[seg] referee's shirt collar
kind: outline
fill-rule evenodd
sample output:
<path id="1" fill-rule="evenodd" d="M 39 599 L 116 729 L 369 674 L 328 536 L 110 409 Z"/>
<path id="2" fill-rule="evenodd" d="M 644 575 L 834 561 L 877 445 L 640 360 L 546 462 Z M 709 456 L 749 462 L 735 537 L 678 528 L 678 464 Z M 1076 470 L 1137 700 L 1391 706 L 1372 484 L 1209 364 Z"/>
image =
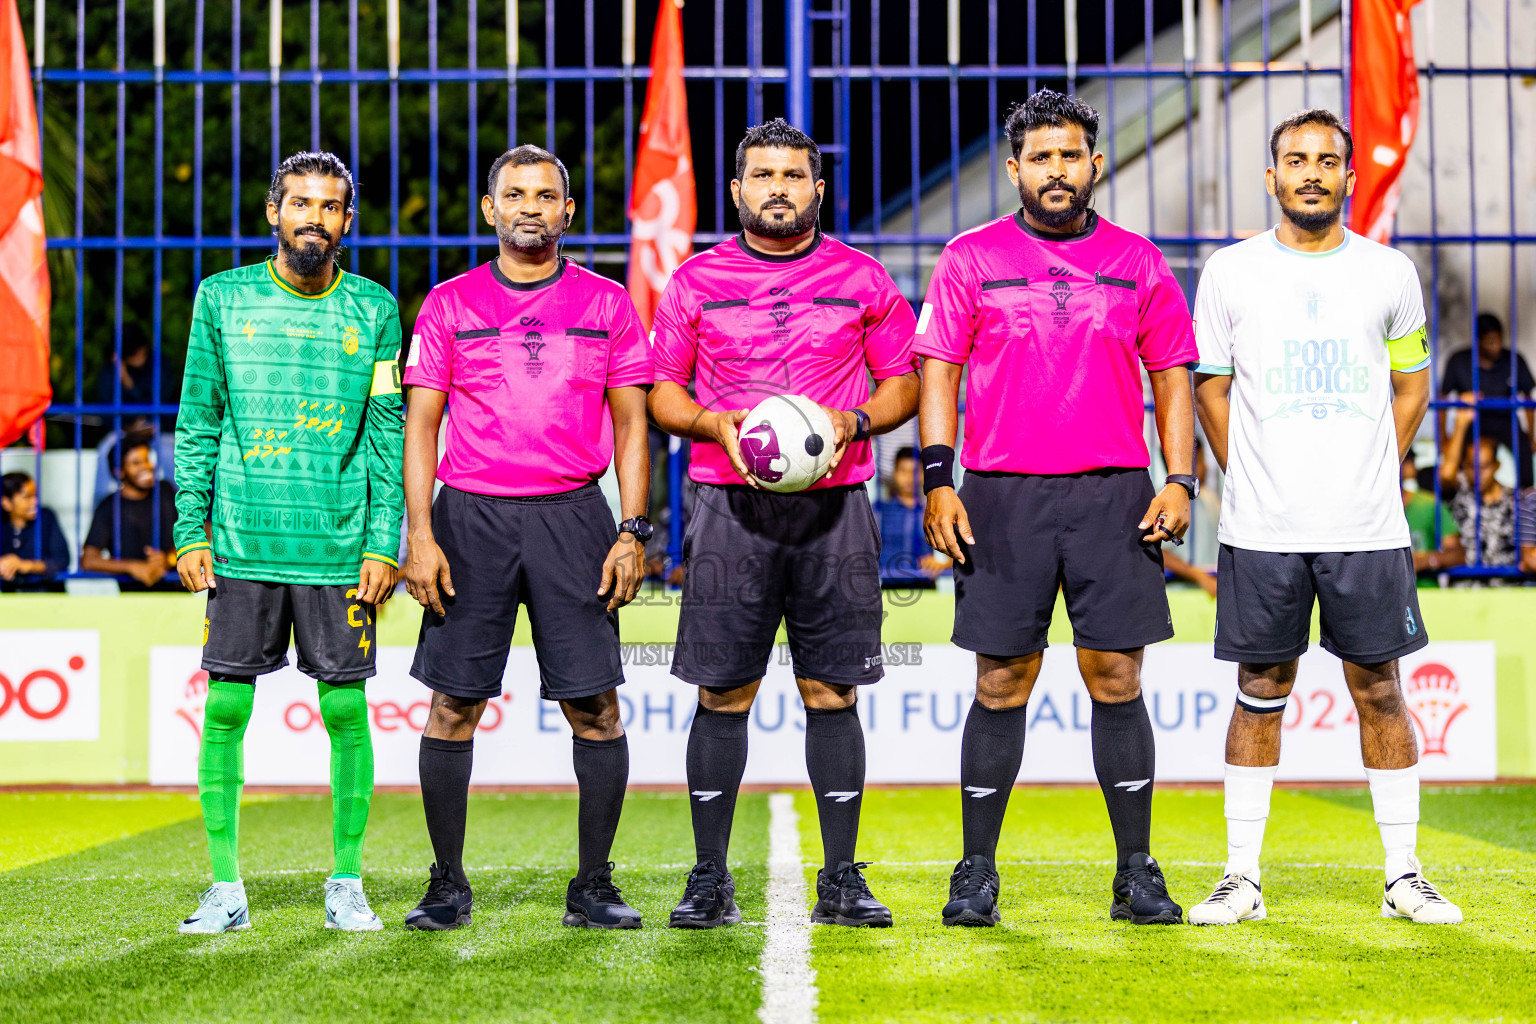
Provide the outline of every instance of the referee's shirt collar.
<path id="1" fill-rule="evenodd" d="M 811 244 L 805 249 L 795 253 L 779 254 L 771 254 L 756 249 L 748 243 L 744 231 L 739 233 L 735 239 L 737 247 L 743 254 L 755 259 L 771 263 L 789 263 L 810 257 L 822 246 L 823 233 L 817 228 Z"/>
<path id="2" fill-rule="evenodd" d="M 1099 216 L 1095 210 L 1091 209 L 1087 211 L 1083 226 L 1079 231 L 1068 234 L 1041 232 L 1029 225 L 1024 216 L 1022 207 L 1012 217 L 1020 229 L 1030 236 L 1049 242 L 1071 242 L 1086 239 L 1094 233 L 1099 222 Z"/>

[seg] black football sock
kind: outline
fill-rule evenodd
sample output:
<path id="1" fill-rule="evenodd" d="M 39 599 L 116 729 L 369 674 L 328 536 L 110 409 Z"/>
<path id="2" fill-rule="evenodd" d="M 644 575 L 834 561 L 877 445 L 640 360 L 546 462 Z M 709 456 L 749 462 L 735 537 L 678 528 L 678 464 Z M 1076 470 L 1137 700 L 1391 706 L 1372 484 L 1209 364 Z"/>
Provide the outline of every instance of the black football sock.
<path id="1" fill-rule="evenodd" d="M 626 734 L 610 740 L 590 740 L 573 736 L 573 759 L 579 794 L 578 828 L 579 836 L 579 860 L 576 879 L 583 882 L 606 868 L 623 806 L 629 771 L 629 752 Z"/>
<path id="2" fill-rule="evenodd" d="M 698 864 L 713 859 L 725 867 L 736 800 L 746 763 L 748 748 L 748 712 L 718 712 L 709 710 L 701 704 L 697 708 L 690 732 L 686 758 L 686 769 Z"/>
<path id="3" fill-rule="evenodd" d="M 1155 746 L 1151 722 L 1142 695 L 1120 704 L 1092 701 L 1091 737 L 1094 767 L 1104 795 L 1117 849 L 1117 868 L 1122 871 L 1133 853 L 1149 853 L 1151 809 L 1155 771 Z"/>
<path id="4" fill-rule="evenodd" d="M 1027 705 L 1003 709 L 992 709 L 974 700 L 963 731 L 961 754 L 961 786 L 964 857 L 982 855 L 995 863 L 997 846 L 1011 791 L 1020 770 L 1027 726 Z"/>
<path id="5" fill-rule="evenodd" d="M 419 774 L 427 827 L 437 865 L 458 881 L 464 881 L 463 852 L 466 824 L 468 792 L 473 760 L 473 740 L 455 741 L 422 736 L 419 753 Z"/>
<path id="6" fill-rule="evenodd" d="M 854 861 L 866 767 L 865 740 L 855 704 L 841 709 L 826 710 L 806 708 L 806 762 L 818 809 L 826 870 L 832 871 L 841 863 Z"/>

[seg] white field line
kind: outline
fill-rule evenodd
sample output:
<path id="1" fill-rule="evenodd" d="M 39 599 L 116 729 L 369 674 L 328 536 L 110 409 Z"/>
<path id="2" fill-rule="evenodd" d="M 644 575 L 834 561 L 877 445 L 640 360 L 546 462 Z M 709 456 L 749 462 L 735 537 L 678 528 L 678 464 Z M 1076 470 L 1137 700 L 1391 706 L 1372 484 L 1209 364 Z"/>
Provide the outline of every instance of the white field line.
<path id="1" fill-rule="evenodd" d="M 791 793 L 776 793 L 769 795 L 770 818 L 767 899 L 767 935 L 761 959 L 762 1001 L 757 1014 L 762 1024 L 813 1024 L 816 1019 L 817 990 L 815 973 L 810 964 L 810 924 L 807 916 L 804 869 L 801 857 L 798 818 Z"/>

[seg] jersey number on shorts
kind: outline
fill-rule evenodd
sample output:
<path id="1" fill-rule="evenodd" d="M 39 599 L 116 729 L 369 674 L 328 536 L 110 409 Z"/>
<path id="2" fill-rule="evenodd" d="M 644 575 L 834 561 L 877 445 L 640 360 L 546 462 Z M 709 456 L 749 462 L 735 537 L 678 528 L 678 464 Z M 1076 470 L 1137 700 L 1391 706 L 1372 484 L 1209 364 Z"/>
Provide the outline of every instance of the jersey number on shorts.
<path id="1" fill-rule="evenodd" d="M 347 622 L 349 626 L 359 629 L 361 633 L 357 646 L 367 655 L 370 645 L 370 641 L 366 627 L 373 624 L 374 620 L 371 610 L 367 609 L 362 603 L 355 603 L 348 606 L 347 611 Z M 347 590 L 345 596 L 349 599 L 355 598 L 358 593 L 357 587 Z M 362 618 L 358 617 L 361 612 Z"/>

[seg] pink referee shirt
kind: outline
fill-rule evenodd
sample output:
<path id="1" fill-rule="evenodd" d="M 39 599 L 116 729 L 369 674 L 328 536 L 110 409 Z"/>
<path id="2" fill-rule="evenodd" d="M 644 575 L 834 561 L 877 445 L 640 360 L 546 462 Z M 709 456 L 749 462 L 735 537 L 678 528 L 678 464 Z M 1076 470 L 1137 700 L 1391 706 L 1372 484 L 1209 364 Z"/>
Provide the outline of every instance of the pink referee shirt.
<path id="1" fill-rule="evenodd" d="M 613 459 L 615 441 L 604 389 L 652 383 L 651 356 L 633 306 L 623 286 L 565 260 L 556 275 L 527 284 L 509 281 L 493 261 L 436 286 L 426 297 L 416 322 L 402 383 L 448 393 L 446 450 L 437 470 L 443 484 L 473 493 L 500 496 L 544 495 L 574 490 L 600 477 Z"/>
<path id="2" fill-rule="evenodd" d="M 961 462 L 968 469 L 1033 474 L 1070 474 L 1111 467 L 1147 467 L 1150 459 L 1143 435 L 1144 404 L 1140 365 L 1154 371 L 1195 362 L 1197 354 L 1186 300 L 1160 251 L 1151 242 L 1090 212 L 1082 232 L 1051 239 L 1032 232 L 1015 213 L 957 236 L 945 248 L 934 271 L 920 318 L 914 348 L 918 354 L 968 366 Z"/>
<path id="3" fill-rule="evenodd" d="M 772 394 L 799 394 L 834 409 L 850 409 L 870 399 L 869 375 L 879 380 L 915 371 L 918 364 L 911 347 L 915 320 L 911 307 L 878 260 L 821 233 L 809 249 L 790 256 L 773 256 L 752 250 L 739 235 L 688 259 L 674 274 L 657 309 L 652 336 L 656 380 L 695 386 L 697 402 L 712 410 L 750 409 Z M 689 475 L 694 481 L 712 484 L 741 484 L 722 447 L 712 442 L 694 442 Z M 874 462 L 868 441 L 851 445 L 836 469 L 810 488 L 818 489 L 866 481 L 874 474 Z"/>

